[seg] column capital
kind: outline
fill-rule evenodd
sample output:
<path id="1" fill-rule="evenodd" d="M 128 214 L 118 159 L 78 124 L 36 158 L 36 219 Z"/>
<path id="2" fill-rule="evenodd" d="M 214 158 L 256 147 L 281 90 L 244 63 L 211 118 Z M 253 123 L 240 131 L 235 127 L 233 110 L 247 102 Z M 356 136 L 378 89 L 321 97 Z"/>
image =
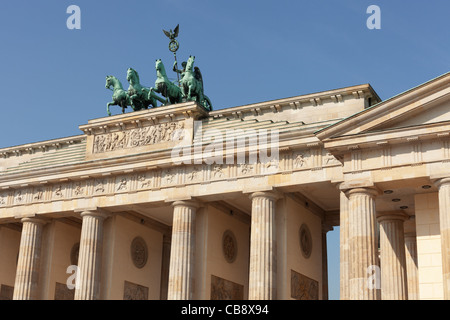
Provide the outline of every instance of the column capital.
<path id="1" fill-rule="evenodd" d="M 249 197 L 252 200 L 259 197 L 268 198 L 275 201 L 281 198 L 282 198 L 282 193 L 281 193 L 277 191 L 257 191 L 250 194 Z"/>
<path id="2" fill-rule="evenodd" d="M 31 223 L 43 225 L 49 222 L 47 218 L 43 218 L 39 217 L 39 218 L 35 216 L 31 216 L 27 217 L 22 217 L 20 221 L 23 223 L 25 222 L 29 222 Z"/>
<path id="3" fill-rule="evenodd" d="M 356 187 L 358 188 L 346 189 L 348 190 L 343 190 L 348 198 L 349 197 L 352 195 L 357 194 L 365 194 L 370 196 L 373 198 L 380 194 L 378 190 L 374 187 Z"/>
<path id="4" fill-rule="evenodd" d="M 341 188 L 341 186 L 343 186 L 345 181 L 333 181 L 331 182 L 333 186 L 337 188 L 339 191 Z"/>
<path id="5" fill-rule="evenodd" d="M 450 185 L 450 177 L 443 177 L 445 178 L 440 178 L 435 180 L 434 183 L 439 189 L 442 186 L 446 185 Z"/>
<path id="6" fill-rule="evenodd" d="M 81 208 L 83 209 L 78 209 L 74 211 L 77 213 L 79 213 L 82 218 L 85 216 L 90 216 L 96 218 L 105 219 L 111 216 L 112 214 L 102 209 L 98 208 Z"/>
<path id="7" fill-rule="evenodd" d="M 348 190 L 360 188 L 369 188 L 376 189 L 374 182 L 370 179 L 357 179 L 359 180 L 339 181 L 335 184 L 340 190 L 345 192 Z"/>
<path id="8" fill-rule="evenodd" d="M 174 207 L 180 207 L 178 206 L 186 207 L 190 207 L 196 209 L 198 209 L 201 205 L 201 203 L 199 201 L 195 200 L 176 200 L 178 201 L 174 201 L 171 205 Z"/>
<path id="9" fill-rule="evenodd" d="M 377 217 L 378 222 L 389 221 L 405 221 L 409 219 L 411 217 L 410 216 L 402 211 L 389 211 L 387 212 L 378 212 L 376 217 Z"/>

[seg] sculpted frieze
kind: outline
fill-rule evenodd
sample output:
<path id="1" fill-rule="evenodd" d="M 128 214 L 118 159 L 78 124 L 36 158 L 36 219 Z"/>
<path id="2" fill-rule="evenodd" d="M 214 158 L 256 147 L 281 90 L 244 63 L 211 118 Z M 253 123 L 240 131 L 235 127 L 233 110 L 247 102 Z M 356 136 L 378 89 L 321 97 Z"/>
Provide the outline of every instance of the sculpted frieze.
<path id="1" fill-rule="evenodd" d="M 201 167 L 197 166 L 192 166 L 194 167 L 189 168 L 186 174 L 186 182 L 197 182 L 201 180 L 202 175 L 202 171 Z"/>
<path id="2" fill-rule="evenodd" d="M 305 152 L 299 152 L 301 153 L 296 153 L 294 154 L 293 165 L 294 169 L 305 167 L 307 166 L 306 158 L 307 156 Z"/>
<path id="3" fill-rule="evenodd" d="M 166 142 L 175 141 L 181 141 L 184 137 L 184 121 L 179 121 L 177 122 L 169 122 L 152 125 L 153 126 L 143 127 L 96 135 L 94 138 L 93 147 L 93 153 L 100 153 L 114 151 L 129 148 L 133 148 Z"/>
<path id="4" fill-rule="evenodd" d="M 246 178 L 256 175 L 267 175 L 276 174 L 285 170 L 292 170 L 292 162 L 294 169 L 304 169 L 308 167 L 305 160 L 306 154 L 288 152 L 282 155 L 281 160 L 273 159 L 264 163 L 230 163 L 196 164 L 184 166 L 172 166 L 165 168 L 156 168 L 135 172 L 106 175 L 70 181 L 48 182 L 33 186 L 14 189 L 0 190 L 0 207 L 64 200 L 77 199 L 85 197 L 107 196 L 124 193 L 142 191 L 152 189 L 179 187 L 189 184 L 209 183 L 213 181 Z M 285 165 L 290 162 L 290 166 Z"/>
<path id="5" fill-rule="evenodd" d="M 62 184 L 59 184 L 53 187 L 53 199 L 60 199 L 64 198 L 64 196 L 63 192 L 64 188 Z"/>
<path id="6" fill-rule="evenodd" d="M 44 199 L 44 195 L 45 189 L 43 188 L 35 188 L 33 195 L 33 201 L 40 201 Z"/>
<path id="7" fill-rule="evenodd" d="M 217 179 L 219 179 L 225 177 L 225 175 L 224 168 L 222 164 L 214 164 L 212 167 L 212 178 Z"/>
<path id="8" fill-rule="evenodd" d="M 14 204 L 22 204 L 26 202 L 26 198 L 27 190 L 25 189 L 23 190 L 16 190 L 14 196 Z"/>
<path id="9" fill-rule="evenodd" d="M 81 197 L 86 195 L 86 188 L 85 183 L 81 181 L 76 181 L 78 182 L 74 182 L 72 186 L 72 197 Z"/>
<path id="10" fill-rule="evenodd" d="M 106 183 L 107 183 L 106 179 L 95 179 L 94 182 L 94 194 L 101 194 L 106 192 Z"/>
<path id="11" fill-rule="evenodd" d="M 126 176 L 121 176 L 116 178 L 115 187 L 115 191 L 120 192 L 122 192 L 129 191 L 131 182 L 130 178 Z"/>
<path id="12" fill-rule="evenodd" d="M 143 189 L 150 188 L 153 186 L 152 183 L 153 178 L 150 173 L 144 172 L 142 173 L 137 174 L 137 189 Z"/>
<path id="13" fill-rule="evenodd" d="M 161 178 L 161 185 L 164 186 L 177 184 L 177 169 L 165 169 L 162 171 Z"/>
<path id="14" fill-rule="evenodd" d="M 243 175 L 255 174 L 254 173 L 255 165 L 253 164 L 244 163 L 239 165 L 239 173 Z"/>

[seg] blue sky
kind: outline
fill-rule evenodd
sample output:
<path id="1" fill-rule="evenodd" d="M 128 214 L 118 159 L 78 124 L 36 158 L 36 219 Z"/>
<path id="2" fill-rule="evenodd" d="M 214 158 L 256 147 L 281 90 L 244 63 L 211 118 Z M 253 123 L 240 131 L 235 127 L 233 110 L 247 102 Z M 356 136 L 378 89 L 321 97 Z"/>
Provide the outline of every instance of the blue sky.
<path id="1" fill-rule="evenodd" d="M 82 134 L 78 127 L 91 119 L 106 116 L 106 103 L 110 101 L 112 92 L 105 88 L 105 75 L 115 75 L 127 89 L 126 72 L 129 66 L 139 71 L 142 85 L 153 86 L 156 78 L 154 61 L 161 58 L 169 71 L 174 59 L 168 48 L 168 41 L 161 29 L 172 29 L 180 23 L 178 61 L 184 61 L 190 55 L 196 55 L 196 64 L 202 71 L 206 93 L 212 101 L 214 109 L 218 109 L 361 84 L 369 82 L 383 100 L 450 71 L 450 35 L 450 2 L 439 0 L 418 1 L 390 0 L 322 0 L 318 1 L 284 0 L 271 1 L 221 0 L 129 0 L 125 1 L 103 0 L 52 0 L 30 1 L 3 1 L 0 5 L 0 148 L 56 138 Z M 338 261 L 335 255 L 338 245 L 335 231 L 328 236 L 334 245 L 330 256 L 330 298 L 338 298 Z M 81 8 L 81 30 L 70 30 L 66 27 L 67 7 L 73 4 Z M 365 24 L 369 16 L 366 12 L 369 5 L 378 5 L 381 10 L 381 30 L 369 30 Z M 119 108 L 112 106 L 113 115 L 120 113 Z"/>

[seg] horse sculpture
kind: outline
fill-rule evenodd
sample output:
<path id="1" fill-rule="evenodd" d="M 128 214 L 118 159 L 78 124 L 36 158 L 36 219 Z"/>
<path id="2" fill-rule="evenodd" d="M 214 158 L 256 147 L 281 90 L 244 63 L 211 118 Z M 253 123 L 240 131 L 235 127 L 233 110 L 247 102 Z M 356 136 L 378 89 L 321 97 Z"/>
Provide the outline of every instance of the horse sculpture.
<path id="1" fill-rule="evenodd" d="M 108 103 L 107 104 L 107 112 L 109 116 L 111 116 L 110 107 L 112 105 L 117 105 L 121 107 L 122 109 L 122 113 L 125 113 L 125 108 L 127 108 L 127 106 L 131 106 L 131 101 L 127 91 L 124 90 L 122 85 L 121 83 L 116 77 L 112 76 L 107 76 L 106 78 L 106 82 L 105 87 L 110 90 L 112 85 L 113 89 L 113 95 L 112 97 L 113 101 Z"/>
<path id="2" fill-rule="evenodd" d="M 132 68 L 127 69 L 127 80 L 129 83 L 128 93 L 131 102 L 131 106 L 135 112 L 142 109 L 147 109 L 150 105 L 153 107 L 157 107 L 157 100 L 166 105 L 166 100 L 159 97 L 154 93 L 153 88 L 148 88 L 141 86 L 139 78 L 139 74 Z"/>
<path id="3" fill-rule="evenodd" d="M 190 56 L 186 64 L 182 79 L 181 78 L 180 83 L 182 90 L 183 94 L 188 101 L 196 101 L 206 109 L 212 112 L 212 106 L 211 102 L 208 97 L 204 94 L 203 81 L 202 76 L 198 67 L 193 67 L 195 56 Z"/>
<path id="4" fill-rule="evenodd" d="M 171 104 L 179 103 L 182 102 L 183 98 L 182 92 L 180 88 L 169 80 L 166 73 L 165 68 L 161 60 L 162 59 L 157 59 L 155 65 L 157 76 L 157 78 L 155 82 L 155 86 L 154 90 L 158 93 L 167 98 Z"/>

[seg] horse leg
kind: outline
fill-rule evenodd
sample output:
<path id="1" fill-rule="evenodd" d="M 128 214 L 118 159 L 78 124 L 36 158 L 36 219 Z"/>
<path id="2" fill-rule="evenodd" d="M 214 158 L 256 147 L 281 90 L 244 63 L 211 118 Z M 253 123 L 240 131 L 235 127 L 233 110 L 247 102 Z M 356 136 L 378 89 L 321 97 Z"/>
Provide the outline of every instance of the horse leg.
<path id="1" fill-rule="evenodd" d="M 170 94 L 170 90 L 167 85 L 166 87 L 165 85 L 164 90 L 162 94 L 166 99 L 166 105 L 169 105 L 173 103 L 173 99 Z"/>
<path id="2" fill-rule="evenodd" d="M 153 88 L 151 88 L 151 90 L 149 92 L 149 98 L 151 98 L 153 102 L 155 98 L 156 99 L 162 103 L 164 106 L 167 102 L 167 99 L 164 99 L 160 97 L 154 93 Z M 156 102 L 155 100 L 154 108 L 155 107 L 157 107 Z"/>
<path id="3" fill-rule="evenodd" d="M 125 108 L 127 108 L 127 103 L 123 101 L 119 102 L 118 105 L 122 108 L 122 112 L 124 115 L 125 111 Z"/>
<path id="4" fill-rule="evenodd" d="M 113 102 L 109 102 L 108 104 L 107 102 L 107 112 L 108 116 L 111 116 L 110 107 L 112 105 L 117 105 Z"/>
<path id="5" fill-rule="evenodd" d="M 184 83 L 181 87 L 181 94 L 182 96 L 186 96 L 187 95 L 186 92 L 187 90 L 188 92 L 187 87 Z"/>
<path id="6" fill-rule="evenodd" d="M 192 86 L 189 86 L 188 96 L 188 100 L 191 101 L 192 97 Z"/>
<path id="7" fill-rule="evenodd" d="M 131 96 L 130 97 L 130 105 L 134 112 L 135 110 L 136 112 L 136 108 L 134 103 L 136 98 L 137 98 L 137 95 L 133 95 Z"/>

